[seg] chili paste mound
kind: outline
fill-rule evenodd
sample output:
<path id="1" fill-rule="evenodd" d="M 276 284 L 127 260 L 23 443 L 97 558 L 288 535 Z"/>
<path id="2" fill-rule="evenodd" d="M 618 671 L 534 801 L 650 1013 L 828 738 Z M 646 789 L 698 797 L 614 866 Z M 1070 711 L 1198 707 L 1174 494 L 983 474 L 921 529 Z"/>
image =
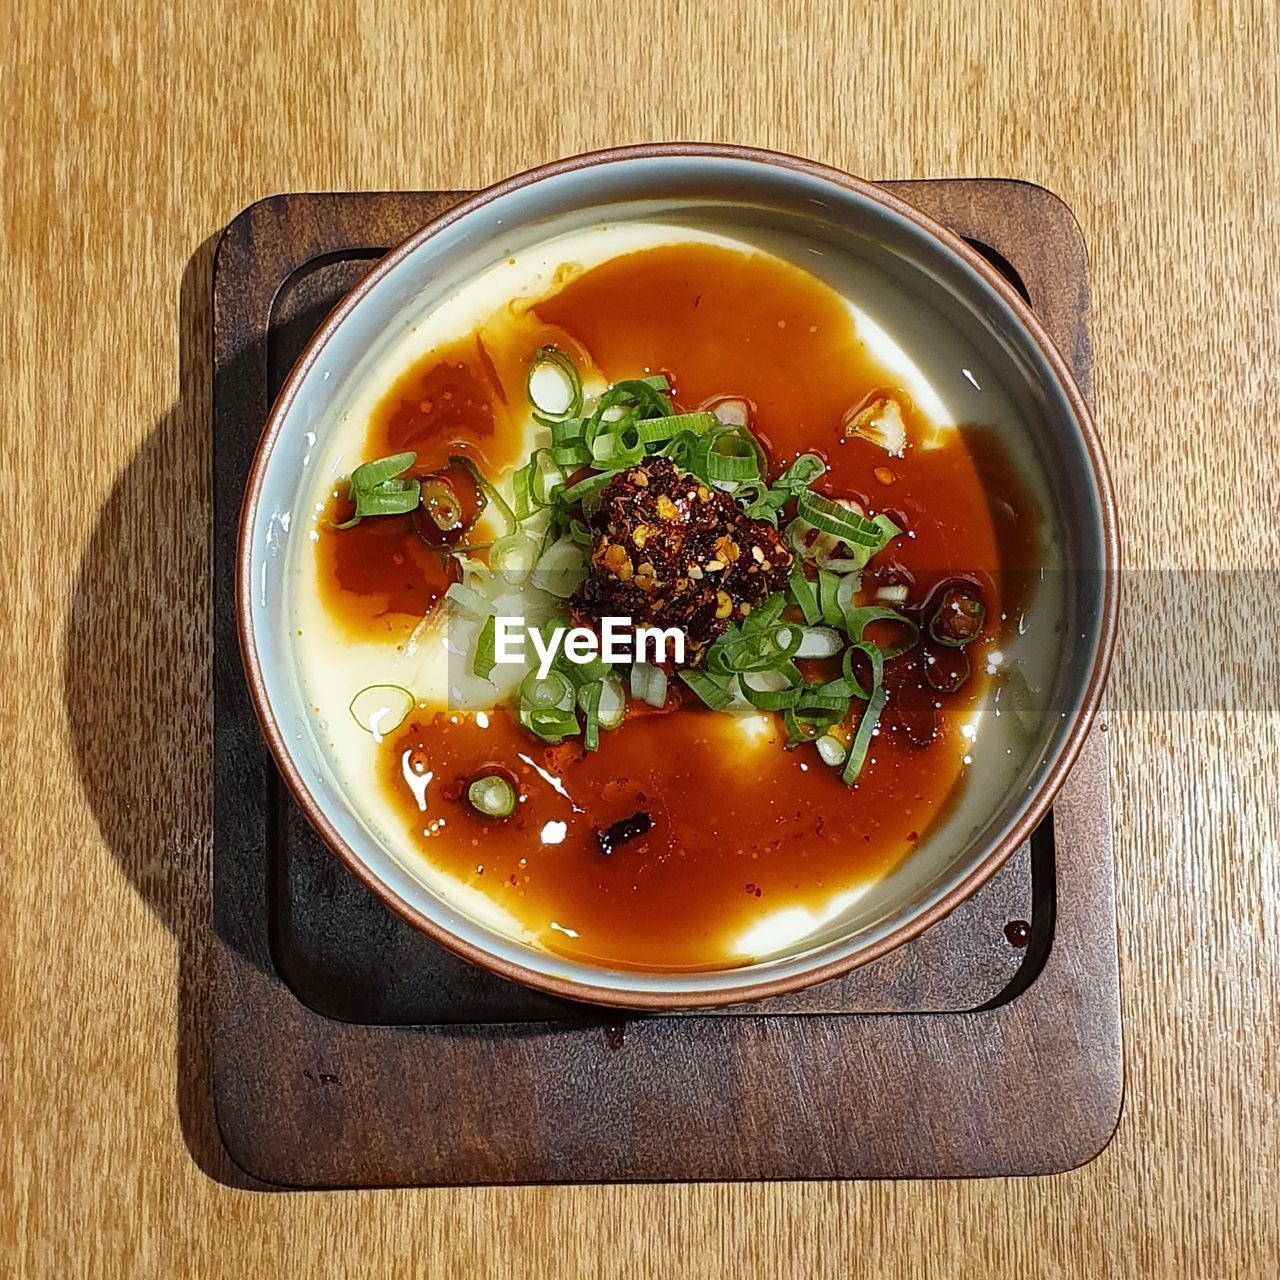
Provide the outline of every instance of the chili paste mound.
<path id="1" fill-rule="evenodd" d="M 655 456 L 615 476 L 601 492 L 599 505 L 587 522 L 594 536 L 588 575 L 572 599 L 575 620 L 584 625 L 596 625 L 605 617 L 629 617 L 634 625 L 679 629 L 685 634 L 685 666 L 698 665 L 709 645 L 733 623 L 739 623 L 767 597 L 786 588 L 793 555 L 778 531 L 766 521 L 749 517 L 732 497 L 678 469 L 670 460 Z"/>

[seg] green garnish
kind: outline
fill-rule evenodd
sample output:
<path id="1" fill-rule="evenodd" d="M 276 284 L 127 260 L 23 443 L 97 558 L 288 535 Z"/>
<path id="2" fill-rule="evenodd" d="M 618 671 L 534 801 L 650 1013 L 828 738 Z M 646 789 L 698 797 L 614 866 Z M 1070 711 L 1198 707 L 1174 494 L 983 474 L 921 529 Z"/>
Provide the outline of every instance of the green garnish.
<path id="1" fill-rule="evenodd" d="M 403 473 L 416 462 L 416 453 L 405 452 L 359 465 L 352 473 L 349 480 L 349 497 L 355 507 L 353 517 L 333 527 L 340 529 L 346 529 L 354 526 L 367 516 L 407 514 L 417 509 L 421 496 L 421 486 L 417 479 L 403 478 Z"/>
<path id="2" fill-rule="evenodd" d="M 823 616 L 813 584 L 805 574 L 803 564 L 797 560 L 792 569 L 789 582 L 789 588 L 792 598 L 801 611 L 806 623 L 811 625 L 819 622 Z"/>
<path id="3" fill-rule="evenodd" d="M 571 358 L 557 347 L 549 345 L 538 349 L 531 364 L 526 384 L 526 391 L 536 418 L 545 425 L 580 413 L 583 405 L 583 390 L 580 376 Z"/>
<path id="4" fill-rule="evenodd" d="M 496 617 L 491 615 L 486 618 L 476 642 L 476 649 L 472 663 L 474 674 L 482 679 L 488 679 L 496 663 Z"/>
<path id="5" fill-rule="evenodd" d="M 847 785 L 853 786 L 861 772 L 877 722 L 887 702 L 887 692 L 882 688 L 877 688 L 869 700 L 861 718 L 853 741 L 850 747 L 841 780 Z"/>
<path id="6" fill-rule="evenodd" d="M 516 809 L 516 793 L 510 782 L 503 775 L 491 774 L 477 779 L 469 785 L 467 793 L 468 801 L 477 812 L 487 817 L 499 819 L 509 817 Z"/>
<path id="7" fill-rule="evenodd" d="M 396 729 L 404 721 L 415 704 L 415 699 L 409 691 L 397 685 L 372 685 L 358 691 L 349 705 L 349 710 L 356 723 L 378 741 Z"/>
<path id="8" fill-rule="evenodd" d="M 521 683 L 518 698 L 518 718 L 521 724 L 544 741 L 556 745 L 566 737 L 581 732 L 575 709 L 576 696 L 573 684 L 563 672 L 553 669 L 544 677 L 538 677 L 536 672 L 530 672 Z"/>
<path id="9" fill-rule="evenodd" d="M 599 709 L 603 686 L 602 681 L 594 681 L 579 690 L 579 698 L 585 714 L 585 723 L 583 739 L 585 749 L 593 752 L 599 749 Z"/>

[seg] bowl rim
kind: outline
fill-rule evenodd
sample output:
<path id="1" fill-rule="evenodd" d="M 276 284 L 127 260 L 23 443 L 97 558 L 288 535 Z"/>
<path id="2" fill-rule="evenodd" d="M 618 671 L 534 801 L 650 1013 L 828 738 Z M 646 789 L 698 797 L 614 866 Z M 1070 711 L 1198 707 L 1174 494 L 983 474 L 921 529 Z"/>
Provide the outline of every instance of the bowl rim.
<path id="1" fill-rule="evenodd" d="M 1048 811 L 1076 761 L 1096 718 L 1112 660 L 1119 607 L 1119 537 L 1115 495 L 1101 442 L 1089 407 L 1069 367 L 1037 316 L 1002 274 L 957 234 L 882 187 L 825 164 L 781 152 L 733 144 L 678 142 L 636 144 L 584 152 L 525 170 L 474 193 L 438 215 L 392 249 L 338 303 L 304 347 L 272 405 L 250 467 L 238 525 L 236 589 L 237 631 L 251 701 L 273 759 L 292 795 L 326 845 L 380 902 L 436 943 L 465 960 L 503 978 L 561 998 L 635 1010 L 666 1011 L 734 1005 L 786 994 L 838 977 L 875 960 L 922 934 L 980 888 L 1030 835 Z M 1098 643 L 1077 713 L 1055 758 L 1019 820 L 958 883 L 927 909 L 865 947 L 800 972 L 713 990 L 693 991 L 618 989 L 540 971 L 493 953 L 458 936 L 402 898 L 369 868 L 337 831 L 293 763 L 267 693 L 254 632 L 252 598 L 252 533 L 269 459 L 304 378 L 347 316 L 380 281 L 437 233 L 501 197 L 548 178 L 611 163 L 684 157 L 740 161 L 798 173 L 836 185 L 912 224 L 979 275 L 1010 310 L 1059 384 L 1084 447 L 1100 515 L 1103 556 L 1103 604 Z"/>

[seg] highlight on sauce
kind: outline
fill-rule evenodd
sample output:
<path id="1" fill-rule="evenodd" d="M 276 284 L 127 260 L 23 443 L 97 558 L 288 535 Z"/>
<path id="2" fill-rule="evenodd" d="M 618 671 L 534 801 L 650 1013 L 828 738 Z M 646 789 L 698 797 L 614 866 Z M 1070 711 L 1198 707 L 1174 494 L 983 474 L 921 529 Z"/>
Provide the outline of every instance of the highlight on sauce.
<path id="1" fill-rule="evenodd" d="M 860 340 L 846 301 L 824 283 L 777 257 L 694 242 L 656 245 L 560 276 L 547 296 L 512 304 L 475 332 L 430 352 L 392 384 L 368 422 L 359 467 L 336 479 L 314 537 L 315 592 L 341 634 L 404 655 L 433 627 L 447 672 L 429 691 L 393 683 L 351 689 L 351 713 L 376 741 L 374 779 L 410 843 L 436 868 L 484 896 L 547 949 L 593 964 L 649 969 L 703 969 L 745 963 L 805 934 L 907 856 L 942 815 L 964 775 L 977 708 L 998 665 L 1005 569 L 1028 561 L 1027 533 L 1006 499 L 998 528 L 983 486 L 1001 473 L 988 444 L 971 451 L 967 432 L 934 425 Z M 493 615 L 516 608 L 532 627 L 595 626 L 609 613 L 680 629 L 687 641 L 684 665 L 566 663 L 499 681 L 493 654 Z"/>

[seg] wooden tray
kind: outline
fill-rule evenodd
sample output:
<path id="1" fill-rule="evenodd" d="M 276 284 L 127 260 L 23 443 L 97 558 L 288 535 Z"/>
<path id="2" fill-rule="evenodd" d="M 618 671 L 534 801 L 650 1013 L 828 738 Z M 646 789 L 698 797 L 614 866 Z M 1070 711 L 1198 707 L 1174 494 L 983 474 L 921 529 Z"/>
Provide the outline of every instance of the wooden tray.
<path id="1" fill-rule="evenodd" d="M 455 959 L 391 915 L 323 848 L 280 784 L 258 732 L 241 671 L 234 616 L 235 530 L 245 477 L 271 401 L 302 346 L 331 307 L 388 249 L 463 193 L 284 195 L 250 206 L 223 233 L 214 264 L 214 922 L 215 926 L 214 1099 L 220 1132 L 231 1156 L 252 1177 L 283 1187 L 330 1187 L 509 1182 L 998 1175 L 1054 1172 L 1087 1162 L 1107 1143 L 1120 1114 L 1122 1078 L 1106 741 L 1096 729 L 1048 821 L 979 893 L 919 939 L 849 976 L 790 997 L 713 1013 L 645 1018 L 571 1004 L 508 984 Z M 1028 297 L 1089 392 L 1086 255 L 1069 210 L 1046 190 L 1016 181 L 952 180 L 884 184 L 975 243 Z"/>

